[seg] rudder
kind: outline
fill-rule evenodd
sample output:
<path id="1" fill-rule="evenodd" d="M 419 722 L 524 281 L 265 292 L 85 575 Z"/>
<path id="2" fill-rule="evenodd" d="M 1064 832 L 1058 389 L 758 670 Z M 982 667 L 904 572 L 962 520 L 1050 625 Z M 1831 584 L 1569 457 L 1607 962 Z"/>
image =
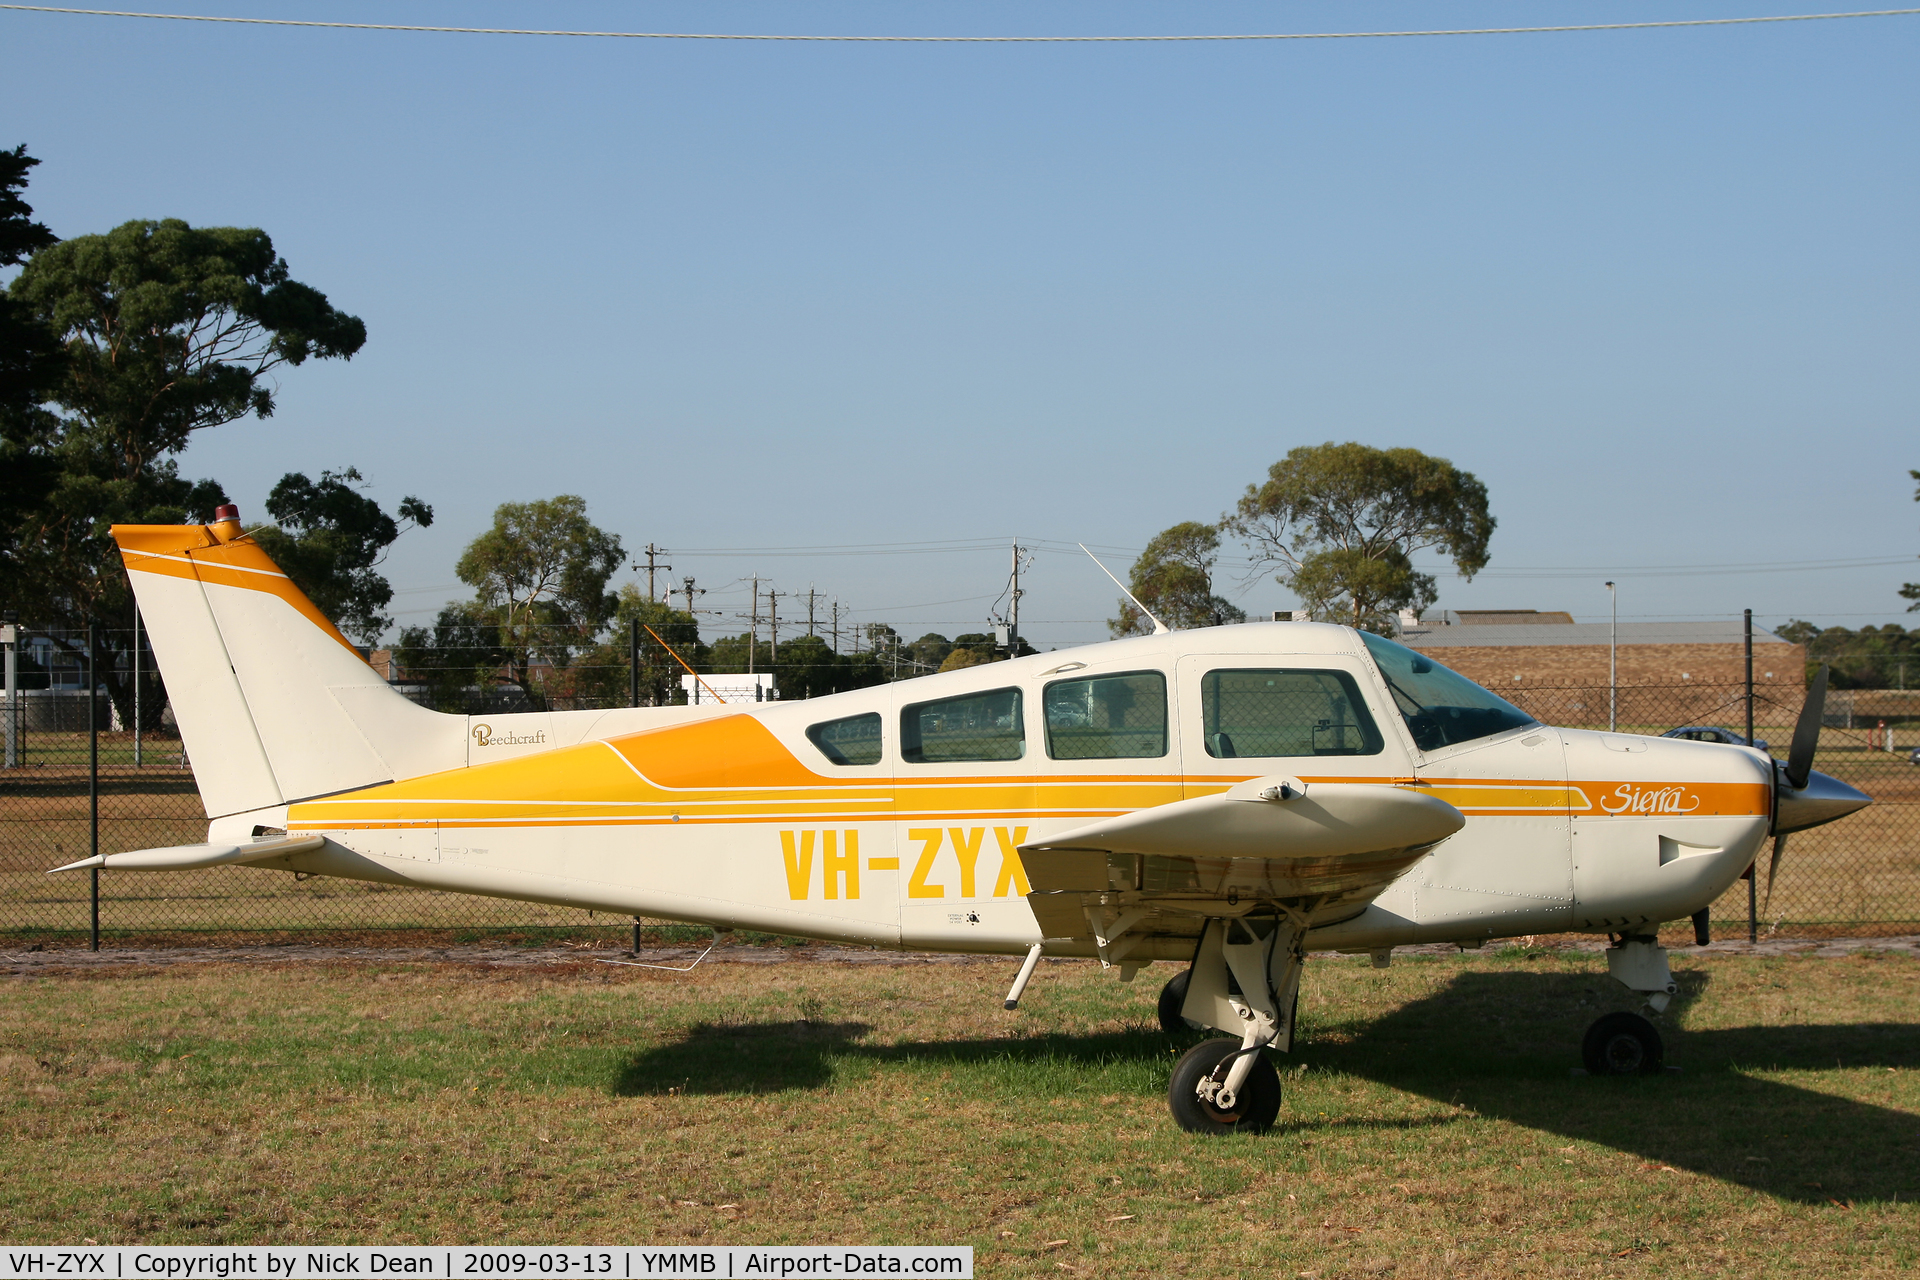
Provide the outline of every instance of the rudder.
<path id="1" fill-rule="evenodd" d="M 222 507 L 213 526 L 113 526 L 112 534 L 119 545 L 210 819 L 465 765 L 464 720 L 419 707 L 391 688 L 250 537 L 243 535 L 235 507 Z"/>

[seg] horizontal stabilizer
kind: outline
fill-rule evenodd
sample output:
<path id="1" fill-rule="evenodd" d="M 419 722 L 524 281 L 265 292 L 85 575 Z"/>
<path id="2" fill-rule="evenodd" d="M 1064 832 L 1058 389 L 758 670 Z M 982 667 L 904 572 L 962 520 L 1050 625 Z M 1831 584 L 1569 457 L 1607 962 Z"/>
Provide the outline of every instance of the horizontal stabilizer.
<path id="1" fill-rule="evenodd" d="M 243 844 L 201 844 L 147 849 L 93 856 L 52 870 L 48 874 L 81 869 L 168 871 L 192 870 L 231 864 L 244 864 L 279 856 L 317 851 L 325 844 L 324 837 L 317 835 L 268 837 Z"/>

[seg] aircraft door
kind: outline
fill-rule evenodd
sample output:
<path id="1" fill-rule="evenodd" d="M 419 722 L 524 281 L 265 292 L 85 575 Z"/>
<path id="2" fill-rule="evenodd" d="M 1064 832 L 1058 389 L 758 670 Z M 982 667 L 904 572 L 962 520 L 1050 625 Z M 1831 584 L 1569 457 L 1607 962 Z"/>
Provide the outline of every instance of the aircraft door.
<path id="1" fill-rule="evenodd" d="M 1227 654 L 1183 656 L 1178 662 L 1179 739 L 1187 798 L 1213 794 L 1232 783 L 1266 775 L 1298 776 L 1303 779 L 1377 781 L 1411 772 L 1411 761 L 1399 737 L 1388 729 L 1392 708 L 1379 702 L 1370 675 L 1357 660 L 1343 655 L 1266 655 Z"/>

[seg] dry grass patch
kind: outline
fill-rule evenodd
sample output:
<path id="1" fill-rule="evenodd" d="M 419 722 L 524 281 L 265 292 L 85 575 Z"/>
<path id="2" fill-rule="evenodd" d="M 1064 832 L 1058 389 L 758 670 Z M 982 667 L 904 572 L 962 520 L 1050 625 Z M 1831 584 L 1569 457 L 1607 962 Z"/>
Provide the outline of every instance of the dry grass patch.
<path id="1" fill-rule="evenodd" d="M 0 1236 L 15 1241 L 973 1243 L 983 1275 L 1434 1275 L 1909 1274 L 1920 1261 L 1920 965 L 1904 959 L 1677 959 L 1685 991 L 1667 1035 L 1680 1075 L 1620 1081 L 1571 1078 L 1580 1030 L 1601 1011 L 1627 1004 L 1595 955 L 1514 951 L 1481 958 L 1403 960 L 1383 973 L 1360 961 L 1315 961 L 1303 1001 L 1304 1042 L 1287 1061 L 1281 1127 L 1263 1139 L 1203 1140 L 1172 1129 L 1163 1093 L 1179 1045 L 1151 1026 L 1152 969 L 1130 988 L 1079 964 L 1046 965 L 1018 1014 L 998 1008 L 1012 966 L 711 965 L 682 976 L 582 964 L 540 970 L 375 964 L 210 968 L 15 980 L 0 1011 Z"/>

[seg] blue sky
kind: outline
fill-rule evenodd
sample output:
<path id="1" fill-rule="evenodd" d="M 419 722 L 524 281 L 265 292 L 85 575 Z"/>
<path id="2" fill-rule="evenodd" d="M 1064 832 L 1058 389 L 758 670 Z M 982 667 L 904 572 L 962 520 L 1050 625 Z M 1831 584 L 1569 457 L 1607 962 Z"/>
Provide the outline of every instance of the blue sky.
<path id="1" fill-rule="evenodd" d="M 711 591 L 704 607 L 745 610 L 747 574 L 822 593 L 910 635 L 978 629 L 1004 582 L 1007 538 L 1136 548 L 1173 521 L 1214 518 L 1290 447 L 1332 439 L 1422 448 L 1481 476 L 1500 522 L 1488 571 L 1469 585 L 1443 579 L 1442 605 L 1607 611 L 1602 578 L 1620 580 L 1622 617 L 1796 616 L 1849 625 L 1896 620 L 1920 562 L 1743 573 L 1686 568 L 1909 556 L 1920 549 L 1914 490 L 1920 340 L 1919 17 L 1663 31 L 1271 44 L 910 46 L 544 39 L 256 28 L 0 12 L 0 141 L 42 157 L 28 198 L 62 236 L 150 216 L 265 227 L 300 278 L 368 322 L 369 344 L 353 361 L 285 371 L 278 416 L 204 432 L 182 465 L 222 480 L 252 518 L 282 472 L 357 465 L 388 504 L 416 492 L 440 514 L 389 559 L 404 621 L 421 621 L 456 591 L 451 564 L 497 503 L 574 492 L 634 549 L 652 540 Z M 181 11 L 458 25 L 871 34 L 1110 34 L 1467 27 L 1794 12 L 1747 3 L 834 3 L 347 3 L 204 0 Z M 1028 574 L 1024 630 L 1043 647 L 1100 638 L 1115 592 L 1089 563 L 1049 550 Z M 980 549 L 914 554 L 772 554 L 774 548 L 980 540 Z M 1255 612 L 1293 603 L 1277 585 L 1225 578 Z"/>

